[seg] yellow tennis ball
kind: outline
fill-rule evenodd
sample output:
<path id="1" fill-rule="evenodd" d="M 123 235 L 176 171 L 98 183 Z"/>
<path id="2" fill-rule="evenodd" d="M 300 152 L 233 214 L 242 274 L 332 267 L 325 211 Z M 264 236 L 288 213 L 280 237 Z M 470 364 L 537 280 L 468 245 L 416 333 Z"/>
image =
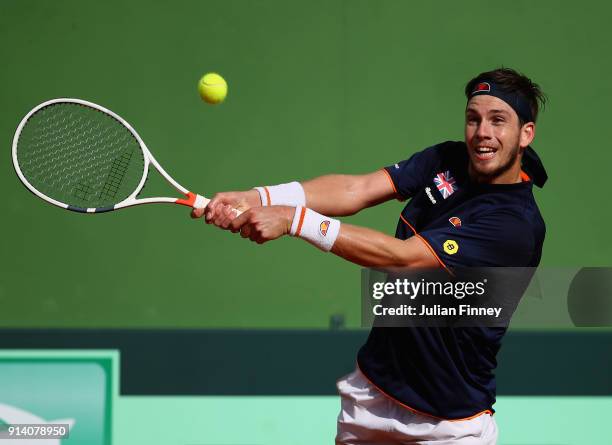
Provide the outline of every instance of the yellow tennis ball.
<path id="1" fill-rule="evenodd" d="M 223 102 L 227 94 L 228 87 L 226 82 L 223 77 L 216 73 L 207 73 L 198 81 L 198 90 L 201 98 L 208 103 L 213 104 L 217 104 Z"/>

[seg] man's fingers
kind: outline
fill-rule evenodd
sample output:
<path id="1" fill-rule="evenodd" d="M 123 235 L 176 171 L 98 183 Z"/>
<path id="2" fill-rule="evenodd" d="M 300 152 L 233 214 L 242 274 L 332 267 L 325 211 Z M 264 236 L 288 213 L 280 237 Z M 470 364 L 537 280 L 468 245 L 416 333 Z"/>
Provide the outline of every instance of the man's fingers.
<path id="1" fill-rule="evenodd" d="M 231 203 L 231 198 L 225 193 L 216 193 L 213 197 L 209 203 L 206 209 L 207 209 L 206 216 L 208 221 L 212 221 L 218 212 L 219 208 Z"/>
<path id="2" fill-rule="evenodd" d="M 243 238 L 250 238 L 251 232 L 251 226 L 249 225 L 243 225 L 240 230 L 240 236 Z"/>
<path id="3" fill-rule="evenodd" d="M 219 193 L 215 194 L 209 203 L 208 206 L 211 209 L 216 207 L 218 203 L 224 203 L 224 194 L 222 193 Z"/>
<path id="4" fill-rule="evenodd" d="M 230 222 L 234 219 L 235 215 L 231 206 L 227 205 L 226 205 L 222 207 L 220 205 L 219 210 L 219 224 L 222 228 L 227 229 L 229 226 Z"/>
<path id="5" fill-rule="evenodd" d="M 262 236 L 260 236 L 262 235 L 258 233 L 250 239 L 258 244 L 262 244 L 268 240 Z"/>
<path id="6" fill-rule="evenodd" d="M 201 218 L 204 214 L 206 209 L 198 208 L 193 208 L 191 212 L 191 217 L 195 219 L 197 218 Z"/>
<path id="7" fill-rule="evenodd" d="M 229 225 L 229 229 L 234 233 L 240 230 L 243 225 L 249 220 L 251 213 L 250 211 L 247 211 L 233 219 Z"/>
<path id="8" fill-rule="evenodd" d="M 225 211 L 225 207 L 222 203 L 218 203 L 216 207 L 213 208 L 207 216 L 207 222 L 214 224 L 222 228 L 224 220 L 227 215 Z"/>
<path id="9" fill-rule="evenodd" d="M 216 203 L 214 204 L 213 205 L 213 201 L 211 201 L 206 208 L 205 211 L 206 222 L 210 224 L 210 223 L 214 223 L 214 219 L 217 212 L 217 207 Z"/>

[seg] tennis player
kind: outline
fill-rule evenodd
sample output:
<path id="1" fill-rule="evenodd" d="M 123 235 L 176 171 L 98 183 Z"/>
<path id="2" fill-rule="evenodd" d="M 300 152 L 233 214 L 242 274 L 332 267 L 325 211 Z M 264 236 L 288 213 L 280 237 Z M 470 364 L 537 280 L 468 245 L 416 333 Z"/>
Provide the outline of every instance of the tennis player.
<path id="1" fill-rule="evenodd" d="M 440 143 L 417 153 L 406 160 L 366 175 L 328 175 L 307 181 L 255 188 L 251 191 L 218 193 L 204 211 L 194 209 L 192 217 L 205 216 L 207 222 L 235 232 L 260 244 L 287 235 L 303 239 L 323 250 L 365 267 L 440 267 L 450 271 L 456 267 L 535 266 L 539 264 L 545 233 L 545 226 L 532 192 L 533 184 L 542 187 L 547 178 L 543 165 L 530 145 L 535 137 L 538 111 L 545 98 L 538 85 L 512 69 L 502 68 L 480 74 L 466 84 L 465 141 Z M 337 382 L 342 402 L 338 421 L 337 444 L 385 444 L 389 443 L 448 444 L 496 444 L 498 432 L 493 416 L 496 388 L 494 369 L 505 328 L 376 328 L 358 353 L 357 370 Z M 350 215 L 394 198 L 409 201 L 400 214 L 395 237 L 370 229 L 342 223 L 333 217 Z M 233 207 L 248 209 L 238 217 L 234 216 Z"/>

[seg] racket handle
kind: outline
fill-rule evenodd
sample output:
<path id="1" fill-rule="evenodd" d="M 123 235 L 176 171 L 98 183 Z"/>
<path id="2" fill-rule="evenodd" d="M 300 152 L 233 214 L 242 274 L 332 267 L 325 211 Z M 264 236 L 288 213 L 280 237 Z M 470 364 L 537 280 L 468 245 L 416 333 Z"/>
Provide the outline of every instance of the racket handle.
<path id="1" fill-rule="evenodd" d="M 201 209 L 206 208 L 210 201 L 210 200 L 198 194 L 195 195 L 195 200 L 192 205 L 193 208 L 197 209 Z"/>
<path id="2" fill-rule="evenodd" d="M 175 202 L 178 204 L 189 206 L 195 209 L 205 209 L 210 202 L 211 200 L 201 195 L 190 192 L 187 193 L 187 199 L 180 199 Z M 244 212 L 235 208 L 236 216 L 238 216 Z"/>
<path id="3" fill-rule="evenodd" d="M 195 201 L 193 205 L 193 208 L 205 208 L 209 204 L 210 200 L 200 195 L 196 195 L 196 197 Z M 242 211 L 237 209 L 233 209 L 236 214 L 236 216 L 238 216 L 244 212 Z"/>

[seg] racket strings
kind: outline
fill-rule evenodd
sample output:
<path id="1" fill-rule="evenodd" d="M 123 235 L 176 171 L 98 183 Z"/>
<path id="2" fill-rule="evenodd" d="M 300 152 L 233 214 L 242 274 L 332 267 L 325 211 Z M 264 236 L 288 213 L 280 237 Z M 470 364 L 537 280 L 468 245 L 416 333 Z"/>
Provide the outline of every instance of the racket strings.
<path id="1" fill-rule="evenodd" d="M 32 115 L 25 124 L 20 134 L 16 152 L 21 171 L 31 185 L 46 196 L 69 205 L 86 208 L 109 207 L 128 197 L 137 187 L 143 175 L 144 165 L 144 157 L 138 141 L 129 129 L 113 117 L 97 109 L 70 102 L 63 102 L 48 105 Z"/>
<path id="2" fill-rule="evenodd" d="M 114 159 L 106 181 L 103 186 L 100 195 L 100 199 L 111 199 L 115 198 L 119 190 L 124 177 L 128 171 L 131 159 L 133 155 L 133 151 L 126 151 L 118 157 Z"/>

